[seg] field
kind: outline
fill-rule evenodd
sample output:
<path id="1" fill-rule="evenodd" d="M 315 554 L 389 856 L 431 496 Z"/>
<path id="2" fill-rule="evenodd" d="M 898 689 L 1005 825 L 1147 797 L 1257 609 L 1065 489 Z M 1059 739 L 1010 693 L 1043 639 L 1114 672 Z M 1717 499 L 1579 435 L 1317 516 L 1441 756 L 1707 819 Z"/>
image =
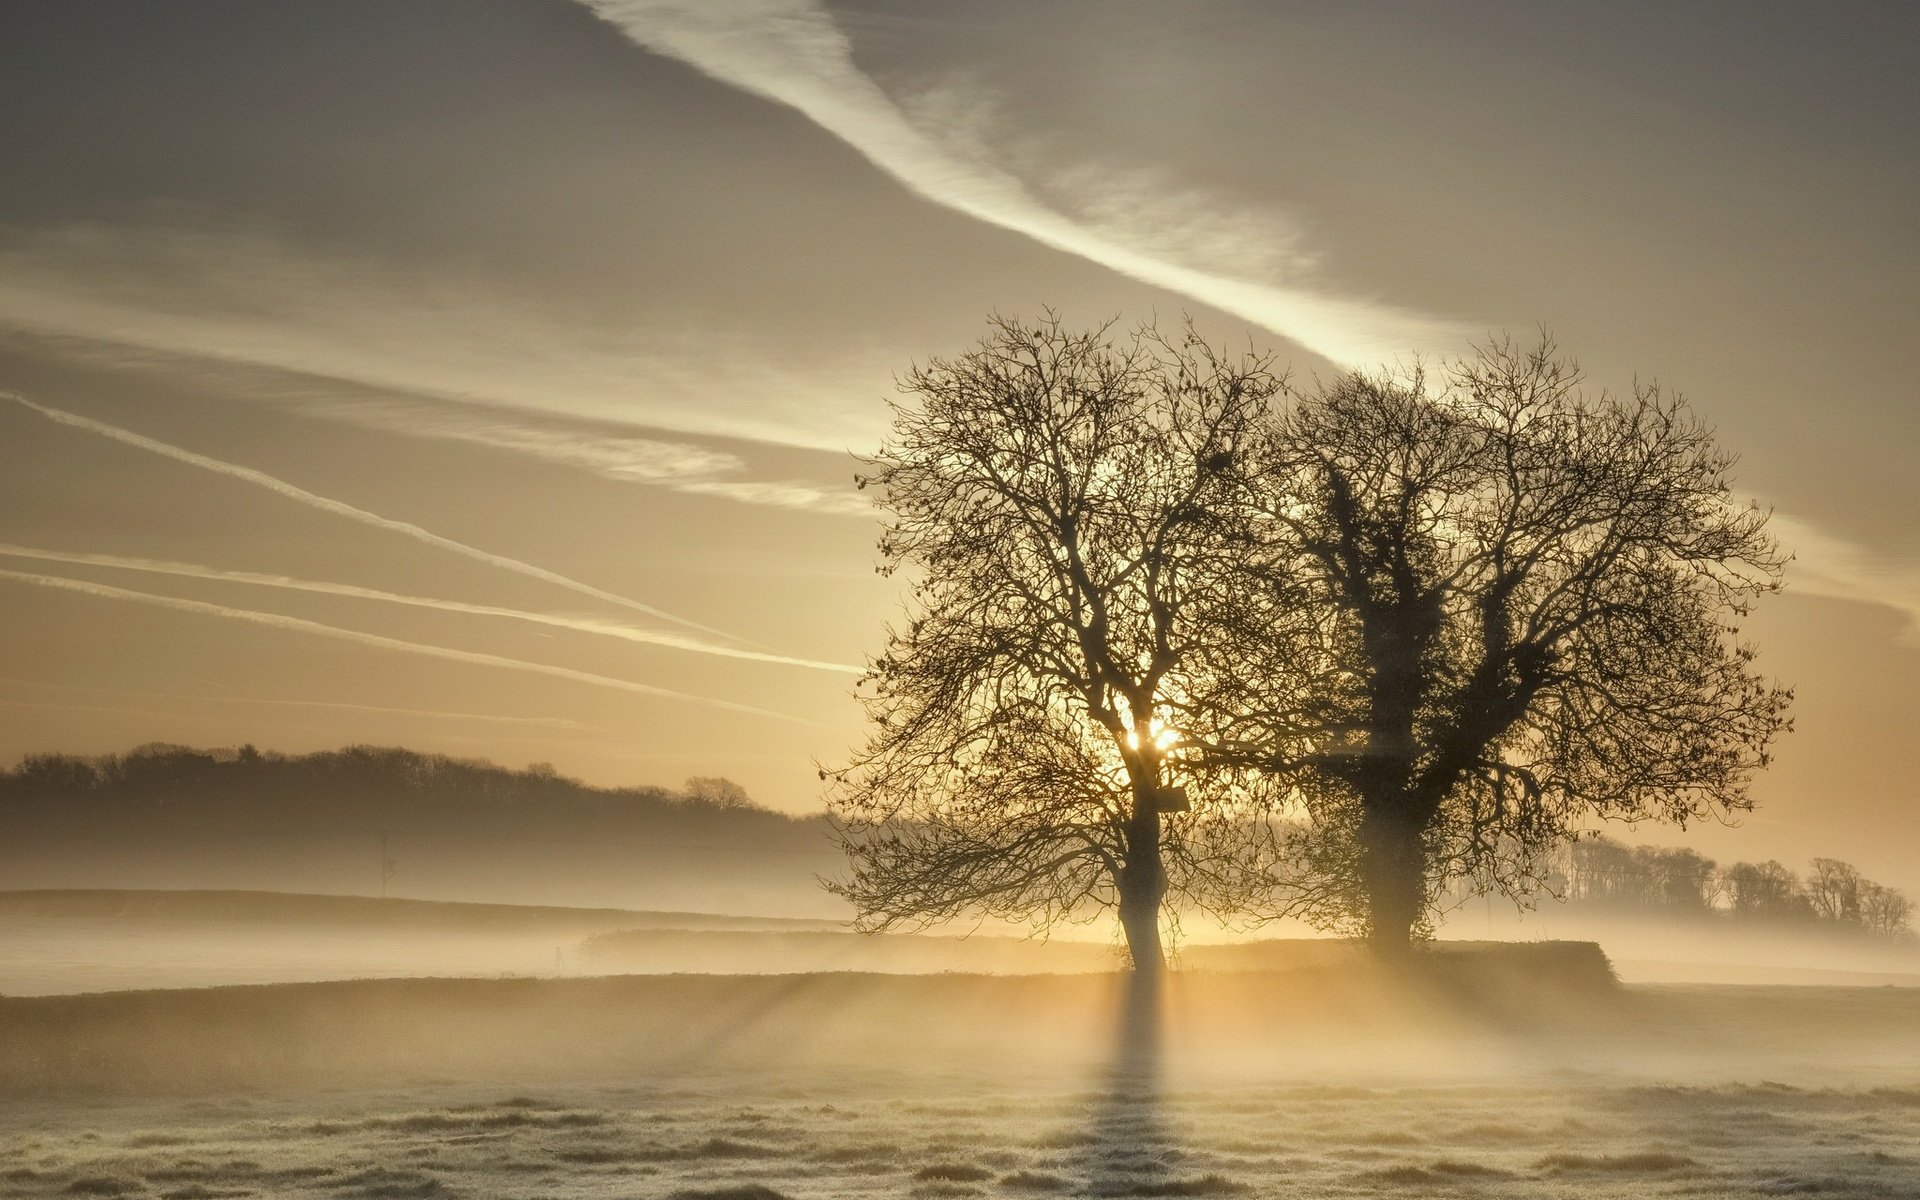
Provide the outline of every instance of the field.
<path id="1" fill-rule="evenodd" d="M 1169 1048 L 1160 1079 L 1112 1075 L 1107 1038 L 1119 990 L 1112 976 L 635 976 L 605 980 L 395 981 L 0 1000 L 0 1190 L 21 1197 L 711 1197 L 717 1200 L 886 1196 L 1742 1196 L 1911 1197 L 1920 1191 L 1920 994 L 1908 989 L 1625 987 L 1597 997 L 1539 985 L 1498 1005 L 1452 981 L 1413 991 L 1313 972 L 1185 976 L 1169 991 Z"/>
<path id="2" fill-rule="evenodd" d="M 472 976 L 576 974 L 590 969 L 582 953 L 585 940 L 608 933 L 690 935 L 816 932 L 841 928 L 835 922 L 674 912 L 447 902 L 225 890 L 52 889 L 0 892 L 0 994 L 16 996 L 411 975 Z"/>
<path id="3" fill-rule="evenodd" d="M 1195 948 L 1163 994 L 1164 1044 L 1156 1058 L 1117 1043 L 1126 989 L 1092 957 L 1070 973 L 590 974 L 484 978 L 469 957 L 462 978 L 378 978 L 0 997 L 0 1197 L 213 1200 L 218 1197 L 748 1200 L 967 1196 L 1550 1197 L 1920 1197 L 1920 988 L 1620 984 L 1591 943 L 1445 944 L 1413 970 L 1382 971 L 1334 942 Z M 630 954 L 793 958 L 835 953 L 828 929 L 662 914 L 94 893 L 7 901 L 9 977 L 53 982 L 31 953 L 66 929 L 84 981 L 204 975 L 167 957 L 201 943 L 208 963 L 260 967 L 238 950 L 289 939 L 287 905 L 327 951 L 298 969 L 400 960 L 403 946 L 525 946 L 610 938 Z M 906 942 L 898 961 L 926 972 L 940 948 Z M 128 953 L 118 964 L 83 959 L 118 945 Z"/>
<path id="4" fill-rule="evenodd" d="M 1173 1090 L 1157 1100 L 1126 1100 L 1048 1079 L 950 1076 L 867 1068 L 826 1075 L 714 1075 L 668 1081 L 542 1087 L 525 1093 L 445 1084 L 341 1093 L 230 1095 L 174 1104 L 135 1100 L 8 1109 L 0 1183 L 17 1196 L 529 1197 L 856 1197 L 1086 1194 L 1132 1196 L 1423 1196 L 1586 1197 L 1812 1195 L 1831 1197 L 1912 1197 L 1920 1187 L 1920 1091 L 1808 1088 L 1762 1083 L 1693 1088 L 1565 1079 L 1516 1084 L 1250 1085 Z"/>

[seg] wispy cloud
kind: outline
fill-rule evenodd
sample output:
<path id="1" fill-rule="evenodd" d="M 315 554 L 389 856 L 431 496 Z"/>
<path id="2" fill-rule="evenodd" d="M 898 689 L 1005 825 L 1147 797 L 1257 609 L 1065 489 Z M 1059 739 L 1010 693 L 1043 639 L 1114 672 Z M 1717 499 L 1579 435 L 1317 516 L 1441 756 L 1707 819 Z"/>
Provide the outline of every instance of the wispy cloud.
<path id="1" fill-rule="evenodd" d="M 643 48 L 687 63 L 716 80 L 797 110 L 915 193 L 945 207 L 1253 322 L 1343 366 L 1368 365 L 1457 338 L 1458 330 L 1443 321 L 1383 304 L 1197 268 L 1117 238 L 1117 226 L 1084 223 L 1041 201 L 1017 176 L 947 147 L 935 131 L 920 126 L 855 63 L 850 42 L 825 9 L 811 0 L 762 0 L 722 5 L 705 0 L 580 0 Z"/>
<path id="2" fill-rule="evenodd" d="M 326 401 L 312 407 L 321 413 L 359 425 L 420 437 L 462 441 L 540 458 L 575 467 L 615 480 L 668 484 L 733 472 L 745 467 L 737 456 L 689 443 L 536 425 L 450 409 L 390 402 Z"/>
<path id="3" fill-rule="evenodd" d="M 1084 225 L 1108 239 L 1196 269 L 1229 276 L 1263 278 L 1309 278 L 1319 267 L 1325 255 L 1313 247 L 1304 229 L 1268 208 L 1226 202 L 1175 178 L 1160 169 L 1081 163 L 1053 167 L 1039 182 L 1040 189 Z"/>
<path id="4" fill-rule="evenodd" d="M 11 401 L 53 421 L 206 470 L 248 482 L 310 507 L 400 535 L 456 554 L 670 622 L 724 637 L 731 635 L 643 603 L 517 559 L 487 551 L 428 531 L 411 523 L 397 520 L 309 491 L 264 472 L 190 451 L 120 427 L 37 402 L 16 393 L 0 390 L 0 398 Z"/>
<path id="5" fill-rule="evenodd" d="M 7 677 L 0 677 L 0 685 L 28 688 L 36 690 L 168 701 L 172 704 L 210 704 L 226 706 L 309 709 L 361 713 L 385 717 L 399 717 L 527 727 L 584 732 L 605 732 L 601 727 L 573 719 L 548 716 L 523 716 L 374 705 L 350 702 L 240 696 L 219 696 L 154 690 L 93 687 Z M 45 701 L 10 701 L 24 707 L 49 707 Z M 147 715 L 161 710 L 143 709 L 111 709 Z M 176 706 L 162 710 L 169 715 L 180 712 Z"/>
<path id="6" fill-rule="evenodd" d="M 192 227 L 157 218 L 130 223 L 0 227 L 0 326 L 83 341 L 96 353 L 111 350 L 261 367 L 364 385 L 486 410 L 746 440 L 832 452 L 874 445 L 884 425 L 877 402 L 885 366 L 854 351 L 814 352 L 803 369 L 777 360 L 744 335 L 702 328 L 696 337 L 583 303 L 561 312 L 556 301 L 503 291 L 499 281 L 446 266 L 416 272 L 333 248 L 322 254 L 263 226 Z"/>
<path id="7" fill-rule="evenodd" d="M 398 593 L 349 584 L 301 579 L 275 574 L 224 569 L 186 562 L 85 552 L 63 551 L 0 543 L 0 556 L 157 574 L 217 582 L 234 583 L 381 602 L 458 614 L 496 617 L 641 644 L 764 663 L 795 666 L 848 674 L 861 673 L 858 667 L 709 643 L 671 632 L 652 630 L 581 615 L 547 613 Z"/>
<path id="8" fill-rule="evenodd" d="M 1908 645 L 1920 647 L 1920 564 L 1892 559 L 1827 533 L 1805 520 L 1775 513 L 1769 525 L 1784 547 L 1796 556 L 1786 578 L 1791 592 L 1882 606 L 1899 612 L 1907 621 L 1902 637 Z"/>
<path id="9" fill-rule="evenodd" d="M 109 599 L 132 602 L 308 634 L 427 657 L 541 675 L 651 697 L 682 701 L 794 723 L 817 724 L 809 719 L 741 703 L 687 693 L 615 677 L 547 664 L 389 637 L 278 614 L 132 590 L 68 578 L 0 569 L 0 579 Z"/>
<path id="10" fill-rule="evenodd" d="M 370 401 L 323 398 L 301 404 L 303 410 L 322 417 L 406 436 L 458 441 L 536 458 L 587 471 L 615 481 L 652 485 L 687 494 L 721 497 L 744 503 L 839 515 L 870 516 L 872 505 L 851 491 L 833 492 L 805 481 L 740 478 L 750 470 L 742 457 L 706 446 L 519 419 L 508 419 L 459 407 L 388 401 Z"/>

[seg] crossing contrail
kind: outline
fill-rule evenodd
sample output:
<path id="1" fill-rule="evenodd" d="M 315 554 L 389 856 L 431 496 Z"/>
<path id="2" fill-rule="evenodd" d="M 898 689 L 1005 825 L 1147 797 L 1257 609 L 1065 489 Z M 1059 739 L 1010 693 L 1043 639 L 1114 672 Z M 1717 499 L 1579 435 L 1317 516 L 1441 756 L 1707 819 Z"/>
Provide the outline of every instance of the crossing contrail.
<path id="1" fill-rule="evenodd" d="M 10 400 L 49 419 L 209 471 L 246 481 L 308 506 L 401 535 L 453 553 L 667 621 L 721 637 L 734 636 L 643 603 L 517 559 L 487 551 L 428 531 L 418 525 L 386 517 L 309 491 L 264 472 L 207 456 L 98 420 L 46 405 L 14 392 L 0 390 L 0 399 Z"/>
<path id="2" fill-rule="evenodd" d="M 221 569 L 193 563 L 95 553 L 60 551 L 0 543 L 0 556 L 133 571 L 220 582 L 228 582 L 375 601 L 455 613 L 504 618 L 637 643 L 745 660 L 860 675 L 860 667 L 719 645 L 667 631 L 657 631 L 591 617 L 549 613 L 412 595 L 335 582 L 300 579 L 276 574 Z"/>
<path id="3" fill-rule="evenodd" d="M 0 687 L 11 686 L 59 692 L 223 705 L 310 708 L 410 717 L 530 726 L 588 732 L 606 732 L 601 727 L 568 718 L 545 716 L 524 716 L 411 708 L 348 702 L 232 695 L 220 696 L 141 689 L 114 688 L 67 684 L 9 676 L 0 676 Z"/>
<path id="4" fill-rule="evenodd" d="M 405 640 L 328 625 L 300 618 L 127 589 L 61 577 L 0 569 L 0 578 L 60 590 L 247 622 L 272 628 L 305 633 L 429 657 L 531 673 L 647 696 L 685 701 L 800 724 L 819 724 L 807 719 L 746 704 L 695 695 L 624 679 L 535 662 Z"/>

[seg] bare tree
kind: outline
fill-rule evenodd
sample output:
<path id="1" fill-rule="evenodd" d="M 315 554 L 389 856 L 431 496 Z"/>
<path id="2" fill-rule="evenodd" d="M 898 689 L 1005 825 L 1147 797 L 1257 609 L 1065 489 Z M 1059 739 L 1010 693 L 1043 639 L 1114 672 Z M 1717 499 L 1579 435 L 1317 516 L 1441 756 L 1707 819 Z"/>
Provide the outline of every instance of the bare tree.
<path id="1" fill-rule="evenodd" d="M 1861 922 L 1865 929 L 1877 935 L 1890 938 L 1900 937 L 1911 933 L 1915 907 L 1912 901 L 1901 892 L 1881 884 L 1869 882 L 1862 887 L 1860 899 Z"/>
<path id="2" fill-rule="evenodd" d="M 1391 375 L 1346 374 L 1298 398 L 1264 447 L 1274 580 L 1305 593 L 1313 642 L 1273 661 L 1315 664 L 1296 678 L 1253 678 L 1238 706 L 1244 720 L 1216 750 L 1260 764 L 1296 785 L 1311 818 L 1298 852 L 1297 906 L 1327 924 L 1360 924 L 1384 950 L 1405 949 L 1445 878 L 1470 875 L 1481 888 L 1525 895 L 1541 855 L 1591 818 L 1686 820 L 1750 807 L 1744 785 L 1783 726 L 1790 694 L 1758 678 L 1737 627 L 1753 597 L 1777 588 L 1784 559 L 1765 531 L 1765 513 L 1733 503 L 1727 475 L 1732 462 L 1681 399 L 1644 384 L 1625 397 L 1584 395 L 1580 371 L 1548 342 L 1529 350 L 1502 339 L 1436 376 L 1418 368 Z"/>
<path id="3" fill-rule="evenodd" d="M 1722 882 L 1712 861 L 1692 849 L 1645 846 L 1630 847 L 1607 837 L 1585 836 L 1566 845 L 1567 877 L 1564 900 L 1674 912 L 1703 911 L 1713 906 Z"/>
<path id="4" fill-rule="evenodd" d="M 1815 915 L 1823 920 L 1847 924 L 1860 924 L 1862 893 L 1868 882 L 1852 864 L 1830 858 L 1813 858 L 1805 886 L 1805 892 Z"/>
<path id="5" fill-rule="evenodd" d="M 1233 909 L 1266 891 L 1260 779 L 1187 753 L 1186 726 L 1206 719 L 1235 638 L 1246 631 L 1248 512 L 1240 449 L 1283 384 L 1263 356 L 1227 359 L 1191 334 L 1069 332 L 1052 316 L 1032 324 L 997 317 L 974 351 L 909 371 L 889 441 L 864 479 L 891 517 L 880 545 L 884 571 L 904 570 L 913 581 L 907 622 L 891 630 L 863 685 L 873 733 L 848 766 L 824 773 L 851 871 L 827 886 L 853 902 L 866 929 L 974 916 L 1026 920 L 1043 930 L 1058 921 L 1116 909 L 1137 974 L 1161 968 L 1163 904 Z"/>
<path id="6" fill-rule="evenodd" d="M 683 794 L 690 802 L 722 809 L 751 809 L 757 807 L 744 787 L 733 780 L 722 777 L 690 777 L 685 782 Z"/>
<path id="7" fill-rule="evenodd" d="M 1724 870 L 1724 877 L 1729 893 L 1729 908 L 1738 917 L 1774 920 L 1802 918 L 1810 914 L 1809 904 L 1798 879 L 1790 869 L 1775 860 L 1757 864 L 1745 862 L 1736 863 Z"/>

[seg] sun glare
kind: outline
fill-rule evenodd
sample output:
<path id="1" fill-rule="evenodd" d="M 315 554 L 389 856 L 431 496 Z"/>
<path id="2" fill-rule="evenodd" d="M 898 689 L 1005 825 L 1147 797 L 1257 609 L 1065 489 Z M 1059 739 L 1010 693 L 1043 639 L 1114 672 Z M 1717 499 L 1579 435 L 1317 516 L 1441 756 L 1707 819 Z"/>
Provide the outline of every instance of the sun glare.
<path id="1" fill-rule="evenodd" d="M 1156 717 L 1149 721 L 1149 736 L 1154 746 L 1163 753 L 1173 748 L 1181 739 L 1179 732 Z M 1139 750 L 1141 745 L 1139 731 L 1135 729 L 1128 732 L 1126 739 L 1129 749 Z"/>

